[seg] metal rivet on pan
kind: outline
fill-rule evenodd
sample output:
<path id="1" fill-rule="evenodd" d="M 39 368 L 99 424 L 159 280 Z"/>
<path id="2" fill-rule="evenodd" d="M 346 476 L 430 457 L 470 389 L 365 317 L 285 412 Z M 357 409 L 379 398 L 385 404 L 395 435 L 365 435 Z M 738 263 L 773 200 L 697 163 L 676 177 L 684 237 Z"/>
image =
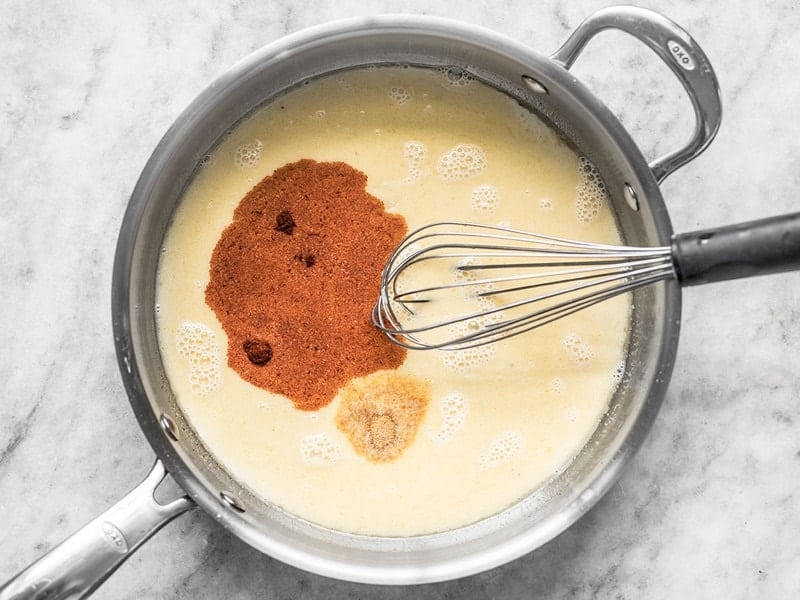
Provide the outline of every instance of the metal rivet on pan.
<path id="1" fill-rule="evenodd" d="M 628 205 L 635 211 L 639 211 L 639 206 L 638 197 L 633 187 L 630 184 L 626 183 L 624 184 L 623 193 L 624 197 Z"/>
<path id="2" fill-rule="evenodd" d="M 229 506 L 234 510 L 241 513 L 245 512 L 245 509 L 240 506 L 236 501 L 231 493 L 225 491 L 221 491 L 220 496 L 223 502 Z"/>
<path id="3" fill-rule="evenodd" d="M 526 86 L 531 90 L 536 93 L 541 94 L 549 94 L 548 89 L 540 82 L 534 78 L 530 76 L 526 75 L 522 75 L 522 79 Z"/>
<path id="4" fill-rule="evenodd" d="M 162 413 L 159 418 L 159 423 L 161 427 L 166 433 L 173 441 L 178 441 L 177 428 L 173 420 L 166 414 Z"/>

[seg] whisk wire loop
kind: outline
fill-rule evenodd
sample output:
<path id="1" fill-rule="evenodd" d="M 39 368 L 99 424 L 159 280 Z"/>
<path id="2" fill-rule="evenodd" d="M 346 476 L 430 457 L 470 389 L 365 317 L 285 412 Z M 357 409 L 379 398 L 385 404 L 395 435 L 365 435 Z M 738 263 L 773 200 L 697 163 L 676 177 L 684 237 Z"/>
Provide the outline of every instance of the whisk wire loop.
<path id="1" fill-rule="evenodd" d="M 521 334 L 642 286 L 676 276 L 670 247 L 644 248 L 595 244 L 500 227 L 456 222 L 441 222 L 425 226 L 411 233 L 390 257 L 382 274 L 380 295 L 372 313 L 373 323 L 395 343 L 413 349 L 464 350 Z"/>

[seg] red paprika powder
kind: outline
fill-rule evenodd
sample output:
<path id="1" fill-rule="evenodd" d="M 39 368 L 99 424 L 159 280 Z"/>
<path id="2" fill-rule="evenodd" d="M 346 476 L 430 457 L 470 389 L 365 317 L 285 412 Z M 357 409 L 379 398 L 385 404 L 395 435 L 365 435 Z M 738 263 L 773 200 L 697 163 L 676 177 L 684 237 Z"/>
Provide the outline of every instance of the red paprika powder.
<path id="1" fill-rule="evenodd" d="M 241 201 L 213 251 L 205 300 L 218 318 L 228 337 L 228 365 L 247 381 L 272 392 L 288 396 L 299 410 L 316 410 L 331 402 L 339 389 L 354 377 L 361 377 L 382 369 L 395 369 L 404 362 L 406 351 L 389 340 L 371 324 L 371 309 L 379 291 L 380 274 L 389 255 L 408 232 L 404 217 L 386 212 L 382 201 L 366 192 L 367 175 L 342 162 L 318 162 L 306 159 L 281 167 L 257 184 Z"/>

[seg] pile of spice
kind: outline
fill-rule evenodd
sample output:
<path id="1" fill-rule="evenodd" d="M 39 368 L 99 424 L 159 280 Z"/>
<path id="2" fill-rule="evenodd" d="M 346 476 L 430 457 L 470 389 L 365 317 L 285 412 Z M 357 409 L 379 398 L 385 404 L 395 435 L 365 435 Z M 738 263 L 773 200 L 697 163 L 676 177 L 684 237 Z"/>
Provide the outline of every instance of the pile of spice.
<path id="1" fill-rule="evenodd" d="M 429 402 L 430 393 L 427 384 L 415 378 L 390 371 L 381 371 L 363 378 L 353 379 L 341 391 L 341 402 L 335 418 L 336 425 L 348 438 L 356 453 L 373 462 L 388 462 L 396 459 L 411 445 L 417 433 Z"/>
<path id="2" fill-rule="evenodd" d="M 205 297 L 228 336 L 228 365 L 245 380 L 264 389 L 289 397 L 300 410 L 316 410 L 330 403 L 339 389 L 351 380 L 385 369 L 395 369 L 404 362 L 406 350 L 393 344 L 371 324 L 370 314 L 379 290 L 380 274 L 388 256 L 408 232 L 403 216 L 387 213 L 382 202 L 366 192 L 367 175 L 344 163 L 302 160 L 283 166 L 257 184 L 241 201 L 213 251 Z"/>

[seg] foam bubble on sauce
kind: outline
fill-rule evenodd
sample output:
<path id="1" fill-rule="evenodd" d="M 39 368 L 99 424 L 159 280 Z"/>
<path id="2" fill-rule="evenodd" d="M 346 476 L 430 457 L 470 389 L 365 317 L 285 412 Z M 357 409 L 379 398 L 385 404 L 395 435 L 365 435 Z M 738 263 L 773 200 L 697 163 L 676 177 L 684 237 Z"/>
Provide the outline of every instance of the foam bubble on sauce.
<path id="1" fill-rule="evenodd" d="M 175 341 L 178 354 L 188 361 L 190 367 L 189 380 L 191 389 L 196 395 L 207 396 L 219 389 L 222 379 L 221 353 L 214 332 L 204 324 L 196 322 L 182 322 L 178 328 Z"/>
<path id="2" fill-rule="evenodd" d="M 402 86 L 394 85 L 389 89 L 388 94 L 389 98 L 397 105 L 402 105 L 407 103 L 411 101 L 413 97 L 413 93 L 408 89 Z"/>
<path id="3" fill-rule="evenodd" d="M 447 85 L 459 88 L 469 85 L 474 79 L 470 74 L 458 68 L 448 67 L 443 67 L 437 70 L 442 74 Z"/>
<path id="4" fill-rule="evenodd" d="M 576 334 L 570 333 L 563 338 L 562 343 L 571 361 L 576 364 L 582 366 L 587 364 L 594 358 L 595 354 L 593 349 L 589 343 L 583 340 Z"/>
<path id="5" fill-rule="evenodd" d="M 404 143 L 403 150 L 403 156 L 406 161 L 408 169 L 408 174 L 403 182 L 407 183 L 412 183 L 419 180 L 423 174 L 423 165 L 427 158 L 427 148 L 423 143 L 411 140 Z"/>
<path id="6" fill-rule="evenodd" d="M 455 181 L 477 176 L 486 169 L 487 163 L 485 152 L 478 146 L 471 144 L 463 143 L 457 145 L 440 156 L 437 163 L 437 172 L 445 181 Z"/>
<path id="7" fill-rule="evenodd" d="M 475 271 L 462 269 L 461 267 L 467 267 L 477 265 L 477 258 L 473 256 L 467 256 L 460 259 L 453 271 L 452 276 L 453 283 L 467 284 L 468 283 L 476 280 L 477 276 Z"/>
<path id="8" fill-rule="evenodd" d="M 455 340 L 468 335 L 473 334 L 486 327 L 500 322 L 504 317 L 503 312 L 497 309 L 497 305 L 492 298 L 478 295 L 483 292 L 491 291 L 495 287 L 490 283 L 483 284 L 464 285 L 460 291 L 467 306 L 474 305 L 474 309 L 464 315 L 475 313 L 480 315 L 469 319 L 449 325 L 447 329 L 447 339 Z M 474 369 L 487 362 L 496 352 L 495 343 L 489 343 L 478 347 L 444 351 L 441 354 L 444 364 L 451 369 L 464 373 Z M 452 281 L 456 284 L 468 284 L 478 279 L 474 271 L 456 269 L 452 272 Z M 459 266 L 468 266 L 476 263 L 475 257 L 465 257 L 459 262 Z"/>
<path id="9" fill-rule="evenodd" d="M 554 377 L 551 381 L 549 385 L 549 390 L 553 393 L 559 395 L 563 393 L 565 385 L 564 380 L 559 377 Z"/>
<path id="10" fill-rule="evenodd" d="M 310 465 L 323 466 L 334 464 L 340 460 L 342 455 L 342 450 L 340 445 L 331 440 L 325 432 L 322 433 L 304 436 L 301 440 L 300 450 L 302 458 L 305 463 Z"/>
<path id="11" fill-rule="evenodd" d="M 588 223 L 594 220 L 600 213 L 606 201 L 606 189 L 598 170 L 586 157 L 580 157 L 579 164 L 579 179 L 576 191 L 575 208 L 577 220 L 582 223 Z"/>
<path id="12" fill-rule="evenodd" d="M 451 392 L 441 398 L 439 402 L 439 408 L 441 416 L 441 424 L 439 429 L 431 434 L 431 438 L 434 443 L 438 445 L 444 445 L 450 442 L 459 430 L 463 428 L 469 411 L 469 403 L 465 396 L 460 392 Z"/>
<path id="13" fill-rule="evenodd" d="M 508 462 L 523 452 L 525 448 L 525 440 L 523 435 L 513 430 L 509 430 L 502 433 L 493 438 L 481 454 L 480 459 L 480 466 L 484 469 L 489 469 L 498 467 Z"/>
<path id="14" fill-rule="evenodd" d="M 612 373 L 612 379 L 613 383 L 618 384 L 621 382 L 624 376 L 625 372 L 626 365 L 625 360 L 623 360 L 616 364 L 614 369 Z"/>
<path id="15" fill-rule="evenodd" d="M 580 412 L 577 406 L 571 405 L 564 410 L 564 416 L 567 421 L 571 423 L 575 423 L 579 420 Z"/>
<path id="16" fill-rule="evenodd" d="M 496 290 L 496 285 L 490 281 L 486 280 L 481 280 L 476 271 L 462 268 L 477 264 L 475 257 L 465 257 L 459 263 L 452 273 L 452 284 L 461 286 L 460 289 L 462 298 L 468 302 L 472 302 L 475 306 L 475 312 L 481 311 L 482 312 L 497 306 L 494 299 L 490 296 L 483 296 L 480 294 L 487 294 L 492 291 Z M 483 325 L 488 322 L 496 322 L 492 314 L 486 316 L 491 317 L 491 321 L 483 318 L 477 320 Z"/>
<path id="17" fill-rule="evenodd" d="M 236 150 L 234 158 L 234 161 L 237 166 L 241 168 L 251 168 L 258 164 L 261 158 L 263 147 L 263 143 L 257 139 L 254 141 L 240 145 Z"/>
<path id="18" fill-rule="evenodd" d="M 459 350 L 447 350 L 440 353 L 445 366 L 455 371 L 466 373 L 473 370 L 489 361 L 496 354 L 496 349 L 495 344 L 491 343 L 480 346 Z M 457 326 L 453 325 L 450 337 L 454 339 L 464 336 L 468 330 L 466 326 Z"/>
<path id="19" fill-rule="evenodd" d="M 503 321 L 506 317 L 505 313 L 500 308 L 495 300 L 489 297 L 478 297 L 476 302 L 483 314 L 481 318 L 480 323 L 485 326 L 497 324 Z"/>
<path id="20" fill-rule="evenodd" d="M 546 198 L 541 198 L 539 201 L 539 205 L 541 209 L 547 210 L 552 209 L 553 205 L 551 200 L 550 199 L 545 197 Z"/>
<path id="21" fill-rule="evenodd" d="M 458 326 L 462 328 L 452 332 L 464 334 L 475 329 L 500 322 L 503 318 L 502 311 L 497 310 L 498 306 L 496 299 L 492 296 L 483 295 L 496 290 L 496 285 L 490 281 L 482 281 L 475 270 L 469 270 L 461 268 L 478 264 L 475 256 L 469 256 L 461 259 L 452 273 L 452 284 L 461 285 L 461 295 L 465 302 L 474 305 L 473 312 L 481 315 Z"/>
<path id="22" fill-rule="evenodd" d="M 492 185 L 485 184 L 476 187 L 471 192 L 470 198 L 472 207 L 476 212 L 490 214 L 494 213 L 497 209 L 499 204 L 499 191 Z"/>
<path id="23" fill-rule="evenodd" d="M 423 143 L 412 140 L 404 142 L 403 151 L 403 155 L 409 164 L 418 167 L 422 165 L 427 157 L 427 148 Z"/>

